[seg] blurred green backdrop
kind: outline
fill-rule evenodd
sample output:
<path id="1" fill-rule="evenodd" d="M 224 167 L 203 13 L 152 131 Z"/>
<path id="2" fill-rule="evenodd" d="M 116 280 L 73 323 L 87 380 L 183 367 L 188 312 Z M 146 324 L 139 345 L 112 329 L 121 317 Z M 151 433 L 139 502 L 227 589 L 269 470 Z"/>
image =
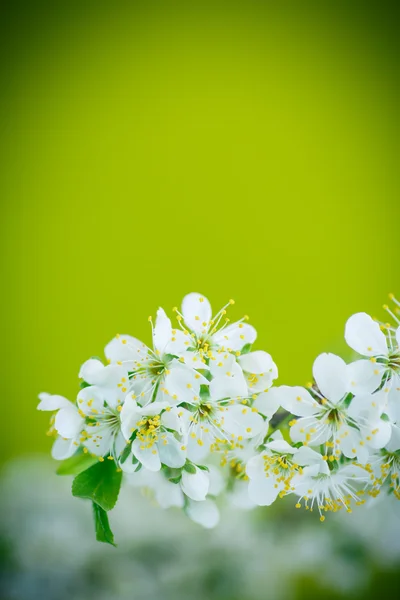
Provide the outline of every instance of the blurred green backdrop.
<path id="1" fill-rule="evenodd" d="M 233 296 L 237 317 L 246 312 L 259 331 L 258 346 L 270 351 L 279 365 L 281 384 L 308 381 L 313 359 L 321 350 L 346 351 L 342 338 L 345 319 L 354 311 L 365 310 L 378 315 L 389 291 L 400 293 L 399 271 L 398 136 L 398 88 L 396 22 L 393 6 L 385 3 L 281 3 L 279 7 L 256 3 L 21 2 L 15 0 L 1 3 L 1 138 L 0 163 L 2 287 L 2 391 L 7 417 L 2 419 L 2 460 L 19 453 L 47 450 L 51 443 L 45 435 L 48 415 L 36 413 L 37 393 L 43 390 L 75 398 L 79 365 L 89 356 L 101 354 L 103 346 L 119 330 L 150 341 L 147 317 L 161 305 L 169 310 L 189 291 L 202 291 L 216 308 Z"/>

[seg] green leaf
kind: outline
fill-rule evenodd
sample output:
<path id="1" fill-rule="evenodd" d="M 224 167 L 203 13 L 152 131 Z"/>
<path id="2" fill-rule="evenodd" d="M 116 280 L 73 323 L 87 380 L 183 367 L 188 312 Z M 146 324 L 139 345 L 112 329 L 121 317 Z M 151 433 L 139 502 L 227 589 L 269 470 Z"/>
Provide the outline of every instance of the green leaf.
<path id="1" fill-rule="evenodd" d="M 164 464 L 161 464 L 161 469 L 165 477 L 168 479 L 179 477 L 180 477 L 181 473 L 181 469 L 179 468 L 173 468 L 169 467 Z"/>
<path id="2" fill-rule="evenodd" d="M 80 383 L 80 389 L 83 389 L 87 387 L 90 387 L 91 384 L 87 383 L 87 382 L 82 380 Z"/>
<path id="3" fill-rule="evenodd" d="M 209 468 L 205 465 L 197 465 L 197 467 L 201 470 L 203 470 L 209 472 Z"/>
<path id="4" fill-rule="evenodd" d="M 190 404 L 185 402 L 182 402 L 178 404 L 180 408 L 184 408 L 188 410 L 189 411 L 193 412 L 194 408 L 193 409 L 193 405 Z"/>
<path id="5" fill-rule="evenodd" d="M 195 474 L 196 472 L 196 467 L 191 463 L 187 461 L 184 466 L 184 470 L 191 474 Z"/>
<path id="6" fill-rule="evenodd" d="M 87 453 L 85 454 L 82 450 L 78 450 L 73 456 L 61 462 L 59 466 L 56 471 L 57 475 L 77 475 L 89 468 L 93 465 L 98 462 L 98 458 L 94 457 Z"/>
<path id="7" fill-rule="evenodd" d="M 92 501 L 93 512 L 95 524 L 96 540 L 101 542 L 110 544 L 115 547 L 116 545 L 114 542 L 114 536 L 109 524 L 107 512 L 102 509 L 99 505 Z"/>
<path id="8" fill-rule="evenodd" d="M 130 439 L 130 443 L 127 444 L 123 450 L 119 458 L 121 464 L 122 464 L 126 461 L 129 456 L 131 452 L 131 445 L 132 441 L 136 438 L 137 433 L 136 429 L 131 436 Z M 134 461 L 134 455 L 132 455 L 132 462 L 138 462 L 136 461 L 138 460 Z"/>
<path id="9" fill-rule="evenodd" d="M 252 347 L 252 344 L 248 343 L 244 345 L 241 351 L 241 355 L 246 354 L 250 352 Z"/>
<path id="10" fill-rule="evenodd" d="M 211 381 L 212 377 L 211 372 L 208 370 L 202 370 L 203 372 L 203 376 L 209 381 Z M 197 369 L 200 370 L 202 369 Z"/>
<path id="11" fill-rule="evenodd" d="M 173 359 L 177 359 L 180 358 L 176 355 L 170 354 L 168 353 L 163 356 L 165 362 L 169 362 L 173 360 Z"/>
<path id="12" fill-rule="evenodd" d="M 115 506 L 118 496 L 121 484 L 122 472 L 117 470 L 114 461 L 104 460 L 103 462 L 99 462 L 75 477 L 72 486 L 72 494 L 77 497 L 90 499 L 106 511 L 110 510 Z"/>
<path id="13" fill-rule="evenodd" d="M 175 484 L 178 484 L 181 480 L 182 476 L 180 475 L 177 477 L 169 478 L 169 481 Z"/>
<path id="14" fill-rule="evenodd" d="M 210 395 L 209 386 L 205 384 L 201 384 L 200 387 L 200 396 L 202 400 L 206 400 L 210 398 Z"/>
<path id="15" fill-rule="evenodd" d="M 122 464 L 126 461 L 129 456 L 131 452 L 131 448 L 130 444 L 127 444 L 124 448 L 119 458 L 120 463 Z"/>

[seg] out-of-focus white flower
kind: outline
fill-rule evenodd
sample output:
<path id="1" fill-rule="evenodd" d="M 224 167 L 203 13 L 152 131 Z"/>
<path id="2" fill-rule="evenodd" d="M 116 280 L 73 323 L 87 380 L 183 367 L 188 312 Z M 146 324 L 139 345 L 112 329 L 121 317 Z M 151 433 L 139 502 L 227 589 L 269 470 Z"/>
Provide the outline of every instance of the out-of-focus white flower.
<path id="1" fill-rule="evenodd" d="M 365 467 L 370 474 L 370 484 L 373 488 L 368 492 L 371 496 L 375 497 L 379 495 L 383 487 L 386 486 L 388 492 L 392 492 L 397 499 L 400 500 L 400 452 L 398 451 L 400 446 L 397 438 L 397 443 L 393 444 L 389 443 L 386 448 L 370 456 L 369 462 Z"/>
<path id="2" fill-rule="evenodd" d="M 214 501 L 210 499 L 206 499 L 201 502 L 199 502 L 192 500 L 188 502 L 185 511 L 191 520 L 207 529 L 210 529 L 216 526 L 219 522 L 220 516 L 218 508 Z"/>
<path id="3" fill-rule="evenodd" d="M 220 491 L 219 484 L 214 481 L 214 490 L 210 480 L 209 474 L 206 471 L 193 466 L 190 472 L 183 470 L 181 480 L 175 483 L 171 482 L 163 471 L 153 472 L 143 470 L 128 475 L 127 480 L 133 486 L 151 490 L 157 503 L 161 508 L 168 508 L 172 507 L 183 508 L 186 514 L 195 522 L 206 528 L 212 528 L 219 522 L 219 512 L 214 501 L 206 497 L 208 493 Z"/>
<path id="4" fill-rule="evenodd" d="M 201 384 L 209 382 L 192 367 L 203 368 L 200 360 L 190 366 L 185 365 L 183 355 L 186 351 L 185 342 L 186 338 L 182 332 L 172 329 L 171 322 L 161 307 L 157 313 L 156 323 L 153 329 L 153 349 L 148 348 L 145 344 L 128 335 L 119 335 L 108 344 L 105 349 L 105 355 L 111 363 L 122 366 L 130 372 L 129 381 L 122 389 L 123 392 L 128 393 L 144 406 L 153 401 L 162 401 L 169 397 L 169 401 L 174 403 L 191 402 L 198 398 Z"/>

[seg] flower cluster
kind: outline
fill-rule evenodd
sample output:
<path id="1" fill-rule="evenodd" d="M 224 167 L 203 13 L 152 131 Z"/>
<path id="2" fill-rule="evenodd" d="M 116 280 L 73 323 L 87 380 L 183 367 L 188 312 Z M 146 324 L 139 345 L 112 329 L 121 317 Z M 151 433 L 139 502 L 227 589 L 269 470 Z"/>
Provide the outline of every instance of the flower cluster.
<path id="1" fill-rule="evenodd" d="M 251 349 L 257 334 L 246 317 L 232 324 L 227 316 L 232 300 L 213 316 L 210 302 L 201 294 L 191 293 L 183 299 L 181 310 L 175 309 L 176 326 L 160 307 L 154 323 L 149 316 L 152 333 L 152 348 L 130 335 L 118 335 L 105 347 L 106 365 L 98 358 L 91 358 L 81 366 L 81 388 L 74 403 L 58 395 L 41 394 L 38 409 L 52 412 L 49 435 L 55 436 L 52 452 L 53 458 L 62 461 L 58 473 L 76 475 L 72 488 L 73 495 L 92 500 L 97 540 L 114 543 L 106 513 L 115 505 L 123 478 L 132 485 L 146 488 L 162 508 L 179 507 L 194 521 L 206 527 L 214 527 L 220 518 L 215 498 L 223 494 L 233 505 L 247 508 L 272 504 L 277 498 L 292 495 L 296 507 L 318 512 L 321 522 L 327 512 L 343 509 L 348 512 L 384 490 L 400 499 L 400 349 L 399 304 L 393 296 L 394 309 L 385 306 L 394 324 L 379 323 L 364 313 L 354 314 L 346 323 L 345 338 L 348 345 L 362 357 L 349 364 L 334 354 L 325 353 L 318 356 L 313 365 L 313 382 L 306 387 L 273 386 L 279 372 L 269 353 Z"/>

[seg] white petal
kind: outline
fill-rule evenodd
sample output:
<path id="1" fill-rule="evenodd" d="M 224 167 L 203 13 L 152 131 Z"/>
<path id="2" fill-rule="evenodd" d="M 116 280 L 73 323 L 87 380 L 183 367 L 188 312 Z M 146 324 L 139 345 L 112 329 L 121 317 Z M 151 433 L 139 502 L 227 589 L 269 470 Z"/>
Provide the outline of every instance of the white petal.
<path id="1" fill-rule="evenodd" d="M 131 443 L 132 452 L 136 457 L 143 465 L 146 468 L 151 471 L 159 471 L 161 467 L 161 463 L 157 447 L 154 445 L 150 448 L 146 447 L 144 443 L 140 442 L 137 438 Z"/>
<path id="2" fill-rule="evenodd" d="M 215 503 L 209 499 L 204 500 L 206 501 L 198 502 L 191 500 L 186 508 L 186 512 L 190 519 L 196 523 L 208 529 L 215 527 L 218 523 L 220 518 L 218 509 Z"/>
<path id="3" fill-rule="evenodd" d="M 59 436 L 55 441 L 52 447 L 51 453 L 52 457 L 56 460 L 64 460 L 70 457 L 75 453 L 79 446 L 76 444 L 74 439 L 70 439 L 66 440 Z"/>
<path id="4" fill-rule="evenodd" d="M 348 320 L 345 327 L 345 338 L 348 345 L 357 352 L 362 355 L 371 357 L 380 355 L 387 356 L 388 350 L 385 336 L 381 330 L 379 324 L 374 321 L 370 316 L 365 313 L 358 313 L 351 316 Z"/>
<path id="5" fill-rule="evenodd" d="M 126 445 L 126 442 L 124 436 L 123 437 L 122 431 L 119 431 L 115 438 L 114 444 L 115 448 L 115 457 L 119 457 Z"/>
<path id="6" fill-rule="evenodd" d="M 349 377 L 346 363 L 337 355 L 329 353 L 323 353 L 314 361 L 313 370 L 313 374 L 319 389 L 324 396 L 334 403 L 339 402 L 349 390 Z"/>
<path id="7" fill-rule="evenodd" d="M 190 434 L 186 441 L 187 451 L 187 456 L 193 463 L 198 464 L 203 464 L 210 450 L 210 446 L 213 440 L 210 433 L 205 433 L 198 428 L 197 430 L 199 437 L 195 439 L 190 436 Z M 199 446 L 198 439 L 202 441 L 202 445 Z M 193 431 L 196 431 L 194 428 Z"/>
<path id="8" fill-rule="evenodd" d="M 207 332 L 212 316 L 211 306 L 207 298 L 197 293 L 190 293 L 183 298 L 182 305 L 182 313 L 185 323 L 189 328 L 197 333 L 200 333 L 206 329 Z"/>
<path id="9" fill-rule="evenodd" d="M 278 373 L 277 368 L 271 356 L 267 352 L 261 351 L 255 351 L 243 355 L 238 358 L 238 361 L 243 370 L 249 373 L 259 374 L 269 372 L 273 373 L 276 379 Z"/>
<path id="10" fill-rule="evenodd" d="M 229 375 L 225 374 L 214 378 L 209 384 L 210 394 L 213 400 L 219 400 L 225 398 L 247 397 L 248 395 L 246 381 L 240 368 L 240 371 L 233 370 Z"/>
<path id="11" fill-rule="evenodd" d="M 277 483 L 275 478 L 271 476 L 266 477 L 264 473 L 261 477 L 249 480 L 249 497 L 254 503 L 260 506 L 269 506 L 275 501 L 282 488 L 282 483 Z"/>
<path id="12" fill-rule="evenodd" d="M 275 402 L 279 402 L 282 407 L 289 412 L 297 416 L 302 417 L 310 416 L 320 412 L 321 408 L 319 404 L 310 394 L 305 388 L 298 386 L 278 386 L 267 392 L 269 394 L 273 393 L 275 398 Z"/>
<path id="13" fill-rule="evenodd" d="M 105 347 L 105 355 L 111 363 L 124 363 L 130 371 L 134 369 L 134 362 L 141 362 L 148 356 L 148 349 L 145 344 L 129 335 L 124 334 L 116 337 Z"/>
<path id="14" fill-rule="evenodd" d="M 368 441 L 369 446 L 375 449 L 380 449 L 386 446 L 390 439 L 392 434 L 392 426 L 389 421 L 384 421 L 381 419 L 375 422 L 370 424 L 369 428 L 364 431 L 363 429 L 363 434 L 367 434 L 372 439 Z"/>
<path id="15" fill-rule="evenodd" d="M 65 398 L 59 395 L 53 395 L 46 393 L 40 393 L 39 396 L 40 402 L 38 406 L 38 410 L 47 411 L 53 411 L 58 410 L 62 408 L 68 408 L 73 404 Z"/>
<path id="16" fill-rule="evenodd" d="M 225 482 L 224 478 L 221 473 L 221 470 L 213 465 L 209 465 L 209 478 L 210 482 L 208 494 L 215 497 L 219 496 L 225 488 Z"/>
<path id="17" fill-rule="evenodd" d="M 325 474 L 329 474 L 329 468 L 326 461 L 324 461 L 320 453 L 313 450 L 309 447 L 303 446 L 296 452 L 294 459 L 297 464 L 302 466 L 307 465 L 311 465 L 318 464 L 318 472 Z"/>
<path id="18" fill-rule="evenodd" d="M 223 413 L 223 426 L 225 431 L 238 437 L 240 436 L 245 439 L 249 439 L 258 435 L 264 429 L 264 422 L 261 416 L 257 412 L 253 412 L 250 407 L 243 405 L 235 405 L 226 407 Z"/>
<path id="19" fill-rule="evenodd" d="M 233 489 L 227 492 L 227 499 L 230 505 L 237 509 L 244 510 L 250 510 L 256 507 L 256 504 L 249 498 L 248 487 L 248 483 L 244 481 L 240 480 L 236 480 L 234 483 Z"/>
<path id="20" fill-rule="evenodd" d="M 189 333 L 185 333 L 178 329 L 172 329 L 172 336 L 170 340 L 166 346 L 164 352 L 172 355 L 179 356 L 185 356 L 190 353 L 187 352 L 187 348 L 190 347 L 190 340 Z M 196 368 L 199 368 L 198 364 Z M 200 368 L 206 368 L 205 366 Z"/>
<path id="21" fill-rule="evenodd" d="M 95 416 L 101 413 L 104 409 L 104 404 L 105 400 L 104 391 L 96 386 L 89 386 L 79 391 L 77 398 L 77 404 L 80 410 L 86 415 L 90 415 Z"/>
<path id="22" fill-rule="evenodd" d="M 83 442 L 83 445 L 88 448 L 89 452 L 98 456 L 103 456 L 111 453 L 114 441 L 114 437 L 112 432 L 109 427 L 105 426 L 99 428 L 95 426 L 91 427 L 87 426 L 87 430 L 91 436 Z"/>
<path id="23" fill-rule="evenodd" d="M 351 428 L 345 425 L 338 429 L 337 437 L 340 441 L 340 449 L 347 458 L 353 458 L 358 455 L 358 451 L 363 447 L 360 446 L 361 436 L 360 432 L 352 427 Z"/>
<path id="24" fill-rule="evenodd" d="M 157 474 L 160 478 L 154 487 L 155 489 L 155 498 L 157 502 L 161 508 L 166 509 L 172 507 L 183 508 L 184 504 L 184 496 L 181 489 L 180 485 L 172 483 L 166 479 L 161 473 Z"/>
<path id="25" fill-rule="evenodd" d="M 389 389 L 387 407 L 386 411 L 391 421 L 400 424 L 400 376 L 396 374 L 392 374 L 389 384 L 385 389 Z"/>
<path id="26" fill-rule="evenodd" d="M 351 363 L 347 366 L 350 383 L 350 390 L 353 394 L 366 393 L 371 393 L 378 389 L 381 383 L 383 374 L 385 370 L 385 366 L 379 363 L 374 363 L 369 360 L 362 359 Z"/>
<path id="27" fill-rule="evenodd" d="M 144 406 L 150 403 L 153 399 L 154 394 L 154 390 L 153 377 L 146 375 L 135 375 L 130 379 L 129 394 L 130 396 L 135 398 L 140 405 Z"/>
<path id="28" fill-rule="evenodd" d="M 124 436 L 126 440 L 129 440 L 134 430 L 137 429 L 137 422 L 141 420 L 141 413 L 142 407 L 139 406 L 135 400 L 128 396 L 123 404 L 122 409 L 120 414 L 121 424 L 121 429 Z"/>
<path id="29" fill-rule="evenodd" d="M 267 391 L 270 389 L 273 384 L 274 379 L 276 379 L 277 375 L 277 371 L 269 371 L 269 372 L 257 375 L 251 374 L 246 373 L 246 378 L 248 387 L 251 393 L 257 393 Z"/>
<path id="30" fill-rule="evenodd" d="M 259 454 L 251 458 L 250 458 L 246 466 L 246 473 L 250 479 L 257 478 L 264 476 L 264 454 Z"/>
<path id="31" fill-rule="evenodd" d="M 386 406 L 388 394 L 383 389 L 373 394 L 361 394 L 357 395 L 352 399 L 348 409 L 348 415 L 357 423 L 361 425 L 372 420 L 375 421 L 380 417 Z"/>
<path id="32" fill-rule="evenodd" d="M 157 315 L 155 325 L 153 331 L 153 340 L 154 348 L 162 354 L 166 351 L 166 348 L 171 341 L 173 336 L 171 322 L 162 308 L 158 308 Z"/>
<path id="33" fill-rule="evenodd" d="M 207 472 L 196 467 L 196 473 L 189 473 L 183 469 L 182 474 L 181 486 L 185 495 L 192 499 L 192 500 L 201 501 L 205 500 L 207 494 L 209 489 L 209 477 Z"/>
<path id="34" fill-rule="evenodd" d="M 171 354 L 179 355 L 180 362 L 186 364 L 188 367 L 199 370 L 208 370 L 209 366 L 206 363 L 205 359 L 201 357 L 199 353 L 197 352 L 185 350 L 186 351 L 172 351 L 175 349 L 171 348 Z M 177 330 L 176 335 L 179 333 Z M 187 342 L 188 338 L 185 338 Z M 185 346 L 186 349 L 189 346 Z"/>
<path id="35" fill-rule="evenodd" d="M 205 385 L 209 383 L 205 377 L 196 371 L 177 361 L 172 361 L 169 368 L 170 372 L 166 375 L 163 388 L 166 389 L 171 400 L 178 403 L 186 402 L 193 403 L 194 400 L 200 396 L 200 385 L 203 384 Z"/>
<path id="36" fill-rule="evenodd" d="M 120 463 L 120 467 L 124 473 L 128 473 L 130 483 L 135 484 L 133 485 L 139 484 L 139 475 L 146 474 L 153 474 L 156 472 L 152 472 L 145 469 L 141 469 L 137 471 L 138 467 L 140 467 L 140 464 L 135 456 L 131 452 L 124 462 Z"/>
<path id="37" fill-rule="evenodd" d="M 76 407 L 69 402 L 69 406 L 59 410 L 55 418 L 54 426 L 61 437 L 70 439 L 78 436 L 84 424 L 84 419 L 80 416 Z"/>
<path id="38" fill-rule="evenodd" d="M 331 432 L 329 426 L 324 423 L 323 419 L 319 420 L 317 418 L 309 417 L 305 417 L 297 420 L 290 430 L 290 437 L 294 443 L 301 442 L 306 442 L 312 446 L 323 444 L 331 438 Z"/>
<path id="39" fill-rule="evenodd" d="M 234 370 L 240 372 L 242 371 L 240 367 L 236 361 L 236 357 L 232 354 L 227 351 L 222 351 L 220 350 L 212 354 L 214 355 L 211 357 L 209 368 L 210 372 L 213 377 L 218 377 L 226 374 L 227 372 L 230 373 Z"/>
<path id="40" fill-rule="evenodd" d="M 185 464 L 186 460 L 186 452 L 185 448 L 181 442 L 176 439 L 172 433 L 167 433 L 164 440 L 160 440 L 158 444 L 158 448 L 161 462 L 169 467 L 174 468 L 180 468 Z"/>
<path id="41" fill-rule="evenodd" d="M 273 451 L 278 452 L 282 454 L 294 454 L 298 451 L 296 450 L 298 449 L 294 448 L 284 440 L 274 440 L 266 444 L 266 447 Z"/>
<path id="42" fill-rule="evenodd" d="M 162 410 L 165 410 L 169 406 L 168 402 L 154 402 L 145 406 L 140 409 L 141 414 L 147 416 L 154 416 L 160 414 Z"/>
<path id="43" fill-rule="evenodd" d="M 400 449 L 400 427 L 396 425 L 392 424 L 392 431 L 390 439 L 386 446 L 386 449 L 390 452 L 394 452 Z"/>
<path id="44" fill-rule="evenodd" d="M 277 388 L 272 388 L 266 392 L 259 393 L 256 399 L 253 403 L 253 407 L 257 409 L 260 413 L 269 419 L 274 415 L 279 408 L 280 404 L 279 393 L 276 393 Z"/>
<path id="45" fill-rule="evenodd" d="M 215 333 L 212 337 L 213 342 L 217 345 L 236 351 L 240 351 L 246 344 L 252 344 L 255 340 L 257 336 L 256 330 L 250 325 L 246 323 L 241 323 L 237 322 Z"/>
<path id="46" fill-rule="evenodd" d="M 93 358 L 88 360 L 82 365 L 79 373 L 79 377 L 85 381 L 90 384 L 96 384 L 99 376 L 105 367 L 101 361 Z"/>
<path id="47" fill-rule="evenodd" d="M 168 410 L 164 411 L 161 417 L 161 421 L 164 426 L 177 432 L 182 435 L 184 426 L 184 418 L 188 419 L 190 415 L 190 412 L 182 408 L 172 407 Z"/>

